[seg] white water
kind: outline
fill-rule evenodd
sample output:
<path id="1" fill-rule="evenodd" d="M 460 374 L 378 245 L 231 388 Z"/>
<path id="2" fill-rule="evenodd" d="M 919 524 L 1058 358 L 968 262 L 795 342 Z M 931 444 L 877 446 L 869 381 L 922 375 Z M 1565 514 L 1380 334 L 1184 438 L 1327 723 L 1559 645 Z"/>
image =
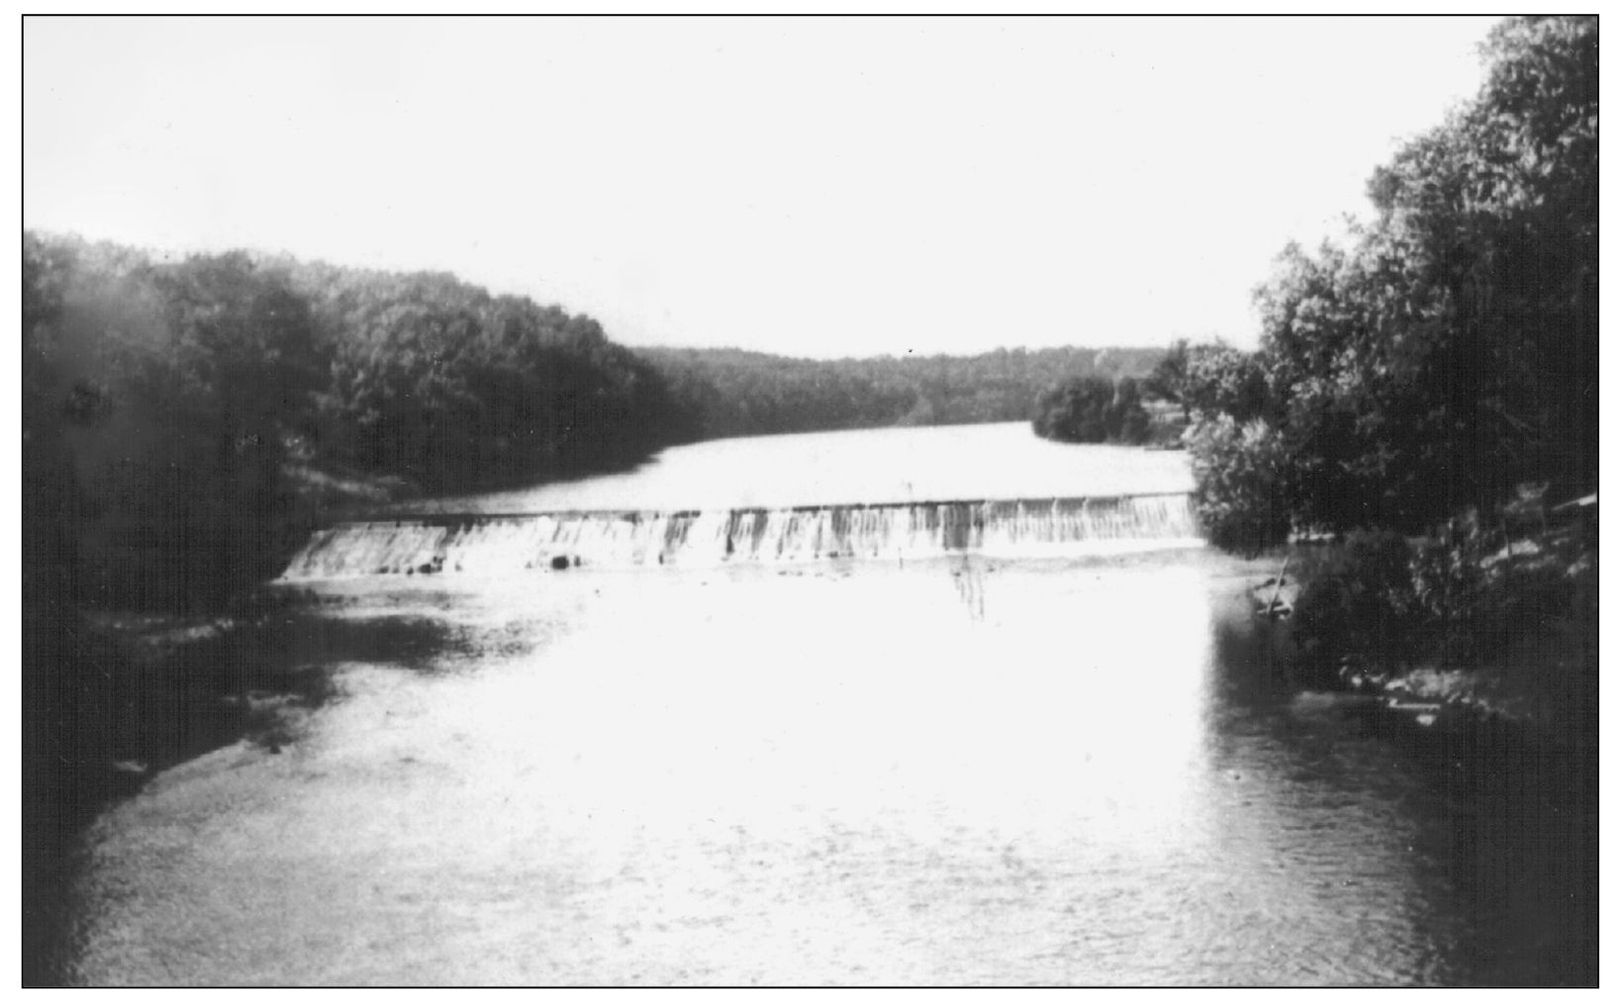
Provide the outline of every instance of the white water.
<path id="1" fill-rule="evenodd" d="M 899 560 L 966 552 L 1009 557 L 1115 554 L 1197 546 L 1203 542 L 1185 494 L 1024 502 L 991 502 L 757 510 L 607 513 L 563 512 L 501 517 L 411 518 L 345 523 L 318 532 L 288 566 L 283 580 L 296 581 L 387 573 L 466 573 L 492 577 L 530 569 L 545 569 L 559 556 L 575 566 L 709 564 L 733 561 L 800 562 L 843 558 Z"/>
<path id="2" fill-rule="evenodd" d="M 1041 440 L 1024 422 L 987 425 L 886 429 L 720 440 L 669 449 L 635 471 L 488 495 L 411 503 L 376 521 L 343 523 L 316 534 L 285 571 L 288 582 L 393 573 L 470 573 L 492 576 L 548 567 L 555 557 L 592 566 L 715 564 L 726 562 L 803 562 L 841 558 L 903 560 L 966 552 L 1005 557 L 1105 555 L 1200 546 L 1203 541 L 1186 496 L 1193 485 L 1185 453 L 1107 446 L 1075 446 Z"/>

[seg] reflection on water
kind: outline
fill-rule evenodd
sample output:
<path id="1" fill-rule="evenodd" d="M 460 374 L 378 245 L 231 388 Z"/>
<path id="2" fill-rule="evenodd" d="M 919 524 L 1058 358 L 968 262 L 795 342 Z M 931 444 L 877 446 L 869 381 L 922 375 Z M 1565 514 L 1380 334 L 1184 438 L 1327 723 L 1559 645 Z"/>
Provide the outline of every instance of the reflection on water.
<path id="1" fill-rule="evenodd" d="M 1459 829 L 1478 817 L 1438 793 L 1435 769 L 1390 740 L 1367 737 L 1335 701 L 1297 698 L 1258 678 L 1235 635 L 1239 586 L 1222 557 L 1187 552 L 1120 561 L 1025 562 L 959 557 L 929 563 L 574 571 L 505 579 L 497 589 L 443 576 L 316 585 L 332 618 L 418 613 L 491 638 L 448 648 L 427 671 L 356 661 L 334 672 L 341 698 L 311 716 L 300 738 L 277 753 L 239 744 L 169 771 L 97 824 L 79 896 L 82 932 L 76 980 L 98 984 L 834 984 L 838 983 L 1269 984 L 1481 982 L 1520 977 L 1486 955 L 1510 931 L 1505 916 L 1482 905 L 1484 879 L 1461 873 Z M 1522 896 L 1518 929 L 1554 929 L 1545 896 Z M 1538 842 L 1506 837 L 1508 860 L 1542 860 Z"/>

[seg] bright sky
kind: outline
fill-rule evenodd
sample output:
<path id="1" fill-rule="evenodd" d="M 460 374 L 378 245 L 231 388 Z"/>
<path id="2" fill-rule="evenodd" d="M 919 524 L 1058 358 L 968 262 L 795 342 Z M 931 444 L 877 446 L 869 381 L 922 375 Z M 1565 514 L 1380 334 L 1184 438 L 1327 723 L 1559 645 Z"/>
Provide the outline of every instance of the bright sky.
<path id="1" fill-rule="evenodd" d="M 1477 46 L 1494 19 L 1414 18 L 793 20 L 29 19 L 24 23 L 24 224 L 165 250 L 255 247 L 353 266 L 450 270 L 466 280 L 592 314 L 625 344 L 721 345 L 816 356 L 1076 345 L 1163 345 L 1179 335 L 1256 343 L 1250 295 L 1288 239 L 1314 243 L 1338 230 L 1342 213 L 1365 214 L 1364 181 L 1402 139 L 1430 127 L 1478 87 Z"/>

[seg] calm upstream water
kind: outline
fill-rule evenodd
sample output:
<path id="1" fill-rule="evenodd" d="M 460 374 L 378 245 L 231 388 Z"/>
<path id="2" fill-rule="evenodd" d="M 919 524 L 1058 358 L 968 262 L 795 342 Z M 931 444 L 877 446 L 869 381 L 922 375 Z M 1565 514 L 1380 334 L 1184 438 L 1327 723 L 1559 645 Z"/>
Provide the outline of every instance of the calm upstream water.
<path id="1" fill-rule="evenodd" d="M 436 637 L 402 658 L 335 664 L 335 697 L 292 723 L 275 748 L 241 742 L 166 771 L 91 827 L 77 889 L 72 980 L 92 984 L 1349 984 L 1554 983 L 1595 978 L 1593 841 L 1521 766 L 1466 776 L 1460 757 L 1416 741 L 1375 735 L 1341 698 L 1297 692 L 1271 675 L 1248 631 L 1245 588 L 1267 570 L 1174 540 L 1128 552 L 1069 530 L 1057 556 L 1037 530 L 1030 547 L 929 556 L 817 555 L 598 560 L 555 572 L 468 552 L 468 569 L 415 574 L 305 570 L 309 605 L 286 621 L 334 639 L 335 626 L 428 625 Z M 461 503 L 460 511 L 715 508 L 1163 492 L 1189 486 L 1181 454 L 1051 445 L 1016 425 L 739 439 L 672 450 L 638 472 Z M 1177 539 L 1183 527 L 1162 511 L 1054 502 L 1052 517 Z M 910 512 L 915 527 L 941 529 L 947 512 Z M 738 538 L 736 517 L 707 542 Z"/>
<path id="2" fill-rule="evenodd" d="M 1057 444 L 1036 437 L 1025 422 L 1003 424 L 882 429 L 723 439 L 668 450 L 632 472 L 467 498 L 419 502 L 409 507 L 426 511 L 506 513 L 557 510 L 619 509 L 644 510 L 743 508 L 786 508 L 817 504 L 1041 498 L 1188 491 L 1194 486 L 1186 455 L 1181 452 Z"/>

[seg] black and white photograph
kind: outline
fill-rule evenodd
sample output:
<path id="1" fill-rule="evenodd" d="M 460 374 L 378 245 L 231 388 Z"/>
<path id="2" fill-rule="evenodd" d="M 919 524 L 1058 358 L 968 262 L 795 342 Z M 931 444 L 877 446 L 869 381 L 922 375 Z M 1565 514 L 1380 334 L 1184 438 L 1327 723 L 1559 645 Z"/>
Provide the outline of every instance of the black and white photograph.
<path id="1" fill-rule="evenodd" d="M 1601 972 L 1599 16 L 806 16 L 70 15 L 21 15 L 20 982 L 75 987 L 1596 987 Z"/>

